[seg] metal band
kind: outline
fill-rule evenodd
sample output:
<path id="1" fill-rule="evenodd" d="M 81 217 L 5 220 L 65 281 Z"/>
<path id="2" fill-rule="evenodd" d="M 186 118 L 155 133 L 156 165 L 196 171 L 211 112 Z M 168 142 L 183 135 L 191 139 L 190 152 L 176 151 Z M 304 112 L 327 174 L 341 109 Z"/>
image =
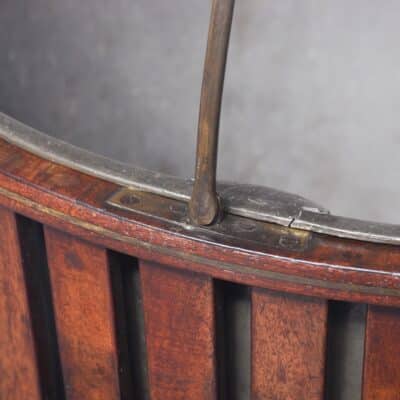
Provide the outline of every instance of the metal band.
<path id="1" fill-rule="evenodd" d="M 275 223 L 286 226 L 339 237 L 371 242 L 400 245 L 400 225 L 382 224 L 330 215 L 327 210 L 299 196 L 264 187 L 229 183 L 221 183 L 216 186 L 223 200 L 224 210 L 231 214 L 245 217 L 256 220 Z M 179 178 L 127 165 L 87 151 L 44 134 L 23 124 L 4 114 L 0 113 L 0 138 L 40 157 L 96 177 L 122 186 L 134 188 L 177 200 L 188 202 L 192 191 L 193 181 Z"/>

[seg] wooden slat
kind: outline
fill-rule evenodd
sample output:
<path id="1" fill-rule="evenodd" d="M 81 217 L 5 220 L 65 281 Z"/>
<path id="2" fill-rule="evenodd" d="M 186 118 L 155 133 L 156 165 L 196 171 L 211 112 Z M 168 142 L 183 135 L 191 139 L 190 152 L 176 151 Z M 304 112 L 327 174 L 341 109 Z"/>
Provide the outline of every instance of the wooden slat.
<path id="1" fill-rule="evenodd" d="M 9 400 L 23 400 L 30 399 L 35 400 L 41 398 L 38 372 L 30 317 L 18 238 L 15 215 L 0 207 L 0 339 L 0 399 Z"/>
<path id="2" fill-rule="evenodd" d="M 400 399 L 400 310 L 375 306 L 370 306 L 367 314 L 366 337 L 364 364 L 363 393 L 363 400 L 396 400 Z"/>
<path id="3" fill-rule="evenodd" d="M 109 269 L 106 251 L 65 234 L 45 227 L 45 235 L 51 281 L 58 338 L 64 381 L 68 400 L 119 399 L 118 366 Z"/>
<path id="4" fill-rule="evenodd" d="M 215 368 L 214 305 L 213 284 L 211 279 L 194 274 L 182 272 L 142 262 L 140 268 L 145 319 L 150 392 L 152 400 L 212 400 L 216 398 Z"/>
<path id="5" fill-rule="evenodd" d="M 259 400 L 323 400 L 327 315 L 327 305 L 325 301 L 315 300 L 297 296 L 281 294 L 259 289 L 253 289 L 252 296 L 252 399 Z"/>

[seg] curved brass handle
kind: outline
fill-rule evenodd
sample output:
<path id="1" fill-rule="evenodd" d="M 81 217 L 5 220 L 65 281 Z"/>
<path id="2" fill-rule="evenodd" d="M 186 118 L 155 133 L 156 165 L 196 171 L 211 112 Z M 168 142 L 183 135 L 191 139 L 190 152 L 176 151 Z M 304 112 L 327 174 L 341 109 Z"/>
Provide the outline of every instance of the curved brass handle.
<path id="1" fill-rule="evenodd" d="M 216 177 L 218 142 L 220 114 L 226 63 L 234 5 L 234 0 L 213 0 L 206 55 L 203 77 L 200 105 L 195 175 L 195 179 L 191 198 L 189 204 L 189 215 L 192 222 L 199 225 L 209 225 L 216 221 L 222 212 L 220 201 L 216 189 Z"/>

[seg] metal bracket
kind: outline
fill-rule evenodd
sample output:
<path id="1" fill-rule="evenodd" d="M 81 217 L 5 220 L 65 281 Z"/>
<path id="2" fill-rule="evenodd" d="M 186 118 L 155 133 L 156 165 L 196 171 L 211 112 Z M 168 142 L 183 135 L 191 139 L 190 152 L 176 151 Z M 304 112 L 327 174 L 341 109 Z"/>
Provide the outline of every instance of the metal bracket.
<path id="1" fill-rule="evenodd" d="M 227 214 L 222 222 L 207 226 L 196 226 L 188 219 L 188 203 L 158 196 L 151 193 L 129 188 L 122 188 L 111 195 L 106 201 L 106 205 L 118 210 L 127 212 L 129 217 L 135 215 L 142 215 L 148 218 L 157 219 L 170 224 L 168 229 L 178 234 L 187 234 L 199 240 L 221 242 L 233 242 L 242 244 L 251 242 L 262 246 L 268 245 L 281 250 L 303 251 L 308 247 L 311 237 L 311 233 L 303 230 L 291 229 L 278 225 Z"/>
<path id="2" fill-rule="evenodd" d="M 241 184 L 219 183 L 217 187 L 221 197 L 221 206 L 227 214 L 230 214 L 264 222 L 276 223 L 282 226 L 291 227 L 294 222 L 306 211 L 311 211 L 318 214 L 325 214 L 329 212 L 322 207 L 302 197 L 271 188 L 252 185 Z M 106 203 L 129 210 L 135 209 L 129 201 L 125 201 L 130 195 L 134 196 L 139 191 L 143 191 L 140 186 L 136 187 L 119 189 Z M 186 205 L 189 201 L 182 202 Z"/>
<path id="3" fill-rule="evenodd" d="M 255 220 L 274 223 L 290 227 L 339 237 L 379 243 L 400 245 L 400 225 L 396 225 L 364 221 L 331 215 L 322 207 L 301 197 L 273 189 L 255 186 L 220 183 L 217 188 L 223 199 L 223 207 L 228 213 L 249 218 Z M 189 202 L 193 181 L 179 178 L 135 167 L 109 159 L 74 146 L 44 134 L 0 112 L 0 138 L 40 157 L 110 182 L 129 188 L 134 188 L 163 197 L 185 202 Z"/>

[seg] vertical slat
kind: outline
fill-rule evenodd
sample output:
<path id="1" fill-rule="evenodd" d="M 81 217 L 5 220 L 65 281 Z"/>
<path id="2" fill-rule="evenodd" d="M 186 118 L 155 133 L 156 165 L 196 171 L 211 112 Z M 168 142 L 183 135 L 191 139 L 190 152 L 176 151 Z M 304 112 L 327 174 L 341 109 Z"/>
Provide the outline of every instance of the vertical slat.
<path id="1" fill-rule="evenodd" d="M 151 400 L 212 400 L 216 398 L 216 373 L 214 319 L 214 302 L 213 283 L 211 279 L 197 275 L 142 262 L 140 266 L 148 356 L 148 368 Z"/>
<path id="2" fill-rule="evenodd" d="M 290 399 L 303 400 L 323 400 L 327 315 L 327 302 L 302 297 L 276 293 L 265 290 L 253 289 L 252 296 L 252 399 L 259 400 L 285 400 Z"/>
<path id="3" fill-rule="evenodd" d="M 68 400 L 85 400 L 104 399 L 111 400 L 119 398 L 118 365 L 109 269 L 106 250 L 96 247 L 65 234 L 45 227 L 45 235 L 51 281 L 58 338 L 64 381 Z"/>
<path id="4" fill-rule="evenodd" d="M 400 397 L 400 310 L 375 306 L 369 306 L 367 314 L 366 339 L 364 362 L 363 393 L 363 400 L 398 400 Z"/>
<path id="5" fill-rule="evenodd" d="M 0 319 L 0 399 L 21 400 L 31 399 L 35 400 L 41 398 L 38 372 L 30 317 L 20 251 L 15 215 L 0 207 Z"/>

